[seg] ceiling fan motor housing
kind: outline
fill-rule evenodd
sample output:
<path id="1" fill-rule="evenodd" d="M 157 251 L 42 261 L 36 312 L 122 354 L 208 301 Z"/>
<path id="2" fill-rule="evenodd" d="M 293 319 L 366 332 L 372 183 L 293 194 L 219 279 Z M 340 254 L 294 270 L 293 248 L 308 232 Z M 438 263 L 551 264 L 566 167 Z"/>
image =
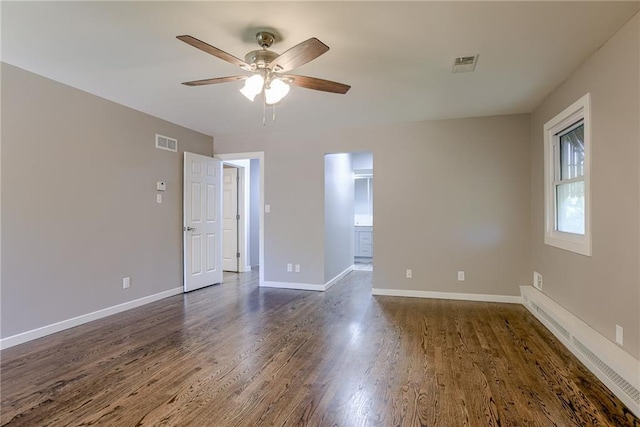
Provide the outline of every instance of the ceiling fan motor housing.
<path id="1" fill-rule="evenodd" d="M 245 62 L 253 66 L 255 63 L 255 68 L 258 69 L 266 68 L 279 54 L 265 49 L 255 50 L 248 53 L 245 57 Z"/>

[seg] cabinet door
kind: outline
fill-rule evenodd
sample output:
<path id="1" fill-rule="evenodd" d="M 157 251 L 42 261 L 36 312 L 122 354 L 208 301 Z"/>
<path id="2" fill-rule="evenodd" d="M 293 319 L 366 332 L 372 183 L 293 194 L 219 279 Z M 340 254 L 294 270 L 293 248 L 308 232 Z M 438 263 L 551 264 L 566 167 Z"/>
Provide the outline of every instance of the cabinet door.
<path id="1" fill-rule="evenodd" d="M 373 256 L 372 249 L 372 245 L 370 244 L 361 244 L 360 247 L 359 256 L 364 257 L 371 257 Z"/>
<path id="2" fill-rule="evenodd" d="M 373 251 L 372 236 L 372 231 L 358 231 L 356 234 L 356 248 L 357 246 L 356 256 L 367 257 L 373 257 L 372 249 Z"/>

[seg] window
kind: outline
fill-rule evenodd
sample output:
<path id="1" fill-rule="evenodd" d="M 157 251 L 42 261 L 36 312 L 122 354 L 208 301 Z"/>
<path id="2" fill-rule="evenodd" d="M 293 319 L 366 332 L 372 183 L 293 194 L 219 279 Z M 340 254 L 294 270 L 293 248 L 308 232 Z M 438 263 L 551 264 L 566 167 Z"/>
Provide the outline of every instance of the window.
<path id="1" fill-rule="evenodd" d="M 544 125 L 545 177 L 545 243 L 563 249 L 589 256 L 591 255 L 589 170 L 590 160 L 590 97 L 588 93 Z"/>

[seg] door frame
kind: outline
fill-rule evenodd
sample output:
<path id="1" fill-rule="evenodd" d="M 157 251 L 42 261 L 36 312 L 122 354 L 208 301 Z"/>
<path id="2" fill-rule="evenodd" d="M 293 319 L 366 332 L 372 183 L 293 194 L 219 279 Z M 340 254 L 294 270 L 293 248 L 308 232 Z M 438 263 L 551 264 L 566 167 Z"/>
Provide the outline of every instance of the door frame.
<path id="1" fill-rule="evenodd" d="M 259 234 L 259 285 L 263 286 L 265 273 L 264 254 L 264 218 L 265 212 L 264 208 L 265 202 L 264 194 L 265 182 L 265 159 L 264 152 L 241 152 L 239 153 L 235 153 L 215 154 L 215 157 L 225 162 L 230 163 L 235 160 L 259 160 L 260 164 L 260 196 L 259 207 L 260 205 L 259 222 L 260 227 Z M 244 212 L 245 218 L 248 218 L 249 204 L 244 202 Z M 245 170 L 244 174 L 249 172 Z"/>

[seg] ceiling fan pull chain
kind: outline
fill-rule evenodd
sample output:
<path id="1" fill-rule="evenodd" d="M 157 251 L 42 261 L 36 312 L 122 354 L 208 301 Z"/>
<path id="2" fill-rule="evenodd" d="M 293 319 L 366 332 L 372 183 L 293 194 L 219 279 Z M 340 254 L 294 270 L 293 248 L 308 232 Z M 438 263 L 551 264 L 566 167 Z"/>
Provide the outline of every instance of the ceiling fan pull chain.
<path id="1" fill-rule="evenodd" d="M 273 104 L 272 119 L 273 122 L 277 121 L 276 120 L 276 104 Z"/>
<path id="2" fill-rule="evenodd" d="M 265 126 L 266 124 L 266 100 L 263 94 L 263 110 L 262 125 Z"/>

